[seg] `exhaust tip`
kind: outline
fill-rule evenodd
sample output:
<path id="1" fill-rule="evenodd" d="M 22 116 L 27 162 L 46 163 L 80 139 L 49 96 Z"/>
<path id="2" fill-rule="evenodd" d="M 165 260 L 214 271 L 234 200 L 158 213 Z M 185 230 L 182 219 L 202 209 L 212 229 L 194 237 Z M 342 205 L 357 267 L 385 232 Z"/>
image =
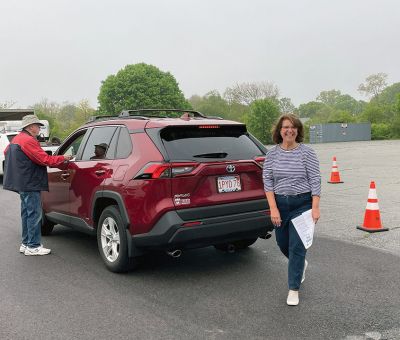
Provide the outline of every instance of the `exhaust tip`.
<path id="1" fill-rule="evenodd" d="M 265 235 L 259 236 L 259 238 L 267 240 L 266 239 L 272 238 L 270 237 L 272 236 L 271 233 L 266 233 Z"/>
<path id="2" fill-rule="evenodd" d="M 176 249 L 174 250 L 165 252 L 168 253 L 166 254 L 174 258 L 178 258 L 182 255 L 182 251 L 180 249 Z"/>

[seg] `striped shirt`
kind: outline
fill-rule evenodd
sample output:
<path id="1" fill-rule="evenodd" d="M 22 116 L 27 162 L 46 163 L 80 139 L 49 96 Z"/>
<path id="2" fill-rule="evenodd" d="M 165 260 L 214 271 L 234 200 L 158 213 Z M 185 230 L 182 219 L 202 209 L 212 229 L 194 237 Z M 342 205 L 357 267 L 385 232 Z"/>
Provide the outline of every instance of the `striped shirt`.
<path id="1" fill-rule="evenodd" d="M 315 151 L 309 147 L 303 144 L 299 144 L 296 148 L 288 151 L 284 150 L 278 145 L 275 146 L 267 152 L 263 168 L 264 191 L 269 192 L 274 192 L 275 194 L 290 195 L 294 195 L 309 192 L 313 195 L 320 196 L 321 192 L 321 177 L 319 167 L 319 163 Z"/>

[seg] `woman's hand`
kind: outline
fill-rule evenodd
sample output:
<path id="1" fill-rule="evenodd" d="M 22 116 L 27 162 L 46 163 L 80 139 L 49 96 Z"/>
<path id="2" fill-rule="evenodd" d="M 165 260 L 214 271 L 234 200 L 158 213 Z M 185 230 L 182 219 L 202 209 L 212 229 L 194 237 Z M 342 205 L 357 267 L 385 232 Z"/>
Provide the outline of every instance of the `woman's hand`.
<path id="1" fill-rule="evenodd" d="M 279 210 L 276 208 L 272 208 L 270 209 L 271 213 L 271 220 L 274 226 L 279 227 L 281 226 L 281 222 L 282 222 Z"/>
<path id="2" fill-rule="evenodd" d="M 312 207 L 312 217 L 315 224 L 317 223 L 320 217 L 320 211 L 319 207 Z"/>
<path id="3" fill-rule="evenodd" d="M 315 224 L 317 223 L 320 217 L 320 209 L 319 207 L 320 197 L 315 195 L 313 196 L 312 197 L 312 217 Z"/>

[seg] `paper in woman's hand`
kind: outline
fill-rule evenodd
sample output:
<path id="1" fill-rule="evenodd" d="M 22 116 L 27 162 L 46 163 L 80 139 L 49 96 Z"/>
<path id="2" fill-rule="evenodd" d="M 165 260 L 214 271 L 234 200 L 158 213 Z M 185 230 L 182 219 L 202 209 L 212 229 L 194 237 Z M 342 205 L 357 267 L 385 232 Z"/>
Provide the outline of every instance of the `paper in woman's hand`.
<path id="1" fill-rule="evenodd" d="M 314 232 L 315 224 L 313 220 L 311 212 L 312 212 L 311 209 L 306 211 L 297 217 L 291 220 L 296 230 L 306 249 L 307 249 L 312 245 Z"/>

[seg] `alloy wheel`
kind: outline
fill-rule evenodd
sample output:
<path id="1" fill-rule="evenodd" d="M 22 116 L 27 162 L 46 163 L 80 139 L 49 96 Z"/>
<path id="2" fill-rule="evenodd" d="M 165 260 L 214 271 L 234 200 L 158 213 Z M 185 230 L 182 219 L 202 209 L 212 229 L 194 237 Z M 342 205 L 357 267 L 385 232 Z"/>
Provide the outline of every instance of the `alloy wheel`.
<path id="1" fill-rule="evenodd" d="M 101 228 L 101 244 L 104 255 L 109 262 L 113 262 L 117 260 L 120 252 L 120 238 L 118 226 L 115 220 L 111 217 L 104 218 Z"/>

